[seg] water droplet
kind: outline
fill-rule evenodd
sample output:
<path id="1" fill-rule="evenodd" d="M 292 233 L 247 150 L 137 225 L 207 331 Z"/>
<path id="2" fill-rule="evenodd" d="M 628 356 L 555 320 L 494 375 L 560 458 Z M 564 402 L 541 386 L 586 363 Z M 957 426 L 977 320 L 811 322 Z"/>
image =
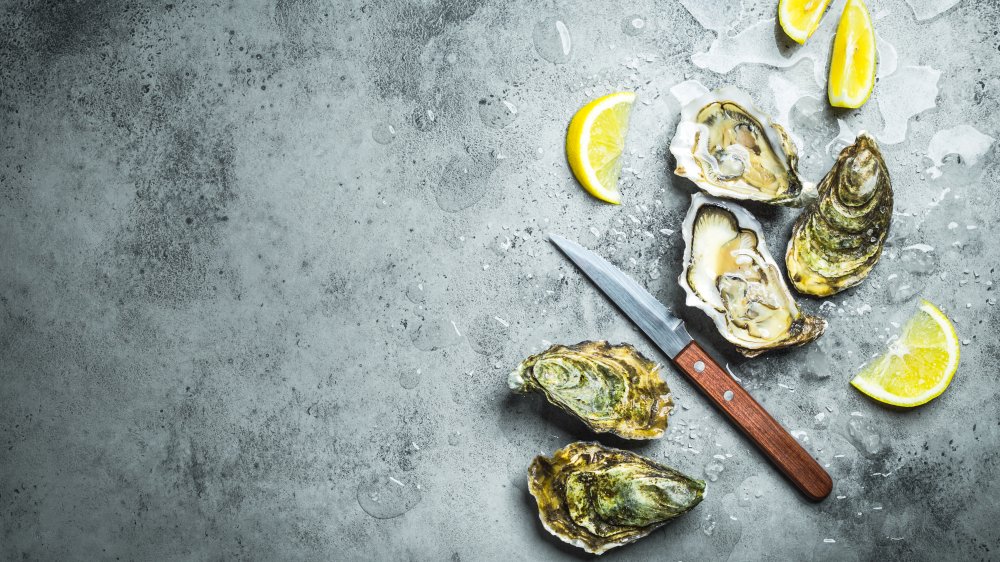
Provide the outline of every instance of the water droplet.
<path id="1" fill-rule="evenodd" d="M 803 148 L 800 166 L 804 173 L 817 177 L 826 173 L 842 148 L 853 142 L 855 136 L 843 120 L 838 120 L 825 99 L 819 99 L 800 87 L 780 78 L 768 79 L 777 100 L 783 97 L 790 99 L 798 95 L 788 113 L 788 123 L 792 128 L 793 133 L 800 138 Z M 794 95 L 786 93 L 778 97 L 779 91 L 794 89 Z"/>
<path id="2" fill-rule="evenodd" d="M 487 313 L 477 317 L 466 320 L 466 330 L 469 343 L 475 352 L 485 356 L 499 356 L 511 337 L 508 320 L 498 321 L 499 315 Z"/>
<path id="3" fill-rule="evenodd" d="M 405 294 L 410 301 L 415 304 L 423 304 L 426 300 L 427 292 L 425 289 L 424 283 L 418 280 L 415 280 L 407 285 Z"/>
<path id="4" fill-rule="evenodd" d="M 789 57 L 780 48 L 774 37 L 774 19 L 765 19 L 748 27 L 737 34 L 720 33 L 712 43 L 707 52 L 694 53 L 690 58 L 697 67 L 707 69 L 720 74 L 725 74 L 742 64 L 763 64 L 779 68 L 792 67 L 804 58 L 814 58 L 815 54 L 809 49 L 792 51 Z M 698 4 L 716 4 L 729 6 L 727 3 L 702 2 Z M 726 21 L 733 21 L 733 17 L 726 17 Z"/>
<path id="5" fill-rule="evenodd" d="M 446 164 L 439 181 L 431 185 L 439 208 L 447 212 L 455 212 L 468 208 L 480 200 L 486 193 L 489 187 L 488 180 L 496 166 L 496 161 L 490 158 L 474 158 L 467 154 L 461 154 L 454 157 Z"/>
<path id="6" fill-rule="evenodd" d="M 742 0 L 738 2 L 707 2 L 703 0 L 680 0 L 680 3 L 703 28 L 714 31 L 725 31 L 734 26 L 738 18 L 731 17 L 742 10 Z"/>
<path id="7" fill-rule="evenodd" d="M 396 136 L 396 130 L 392 125 L 385 123 L 379 123 L 373 127 L 371 134 L 373 139 L 378 143 L 384 145 L 390 144 Z"/>
<path id="8" fill-rule="evenodd" d="M 891 302 L 896 303 L 900 303 L 908 300 L 912 298 L 918 293 L 918 289 L 915 285 L 912 278 L 909 274 L 904 272 L 900 274 L 890 274 L 887 279 L 886 286 L 887 294 Z"/>
<path id="9" fill-rule="evenodd" d="M 872 457 L 877 455 L 883 450 L 883 442 L 881 436 L 870 422 L 858 417 L 852 417 L 848 423 L 848 435 L 851 442 L 860 453 L 867 457 Z"/>
<path id="10" fill-rule="evenodd" d="M 550 62 L 559 64 L 567 62 L 570 57 L 572 46 L 571 36 L 568 28 L 562 20 L 556 17 L 549 17 L 540 21 L 535 25 L 532 35 L 535 49 L 542 58 Z"/>
<path id="11" fill-rule="evenodd" d="M 703 532 L 706 536 L 711 536 L 715 529 L 717 524 L 713 519 L 711 515 L 707 515 L 701 524 L 701 528 Z"/>
<path id="12" fill-rule="evenodd" d="M 917 21 L 923 21 L 931 19 L 943 13 L 957 4 L 961 0 L 906 0 L 913 11 Z"/>
<path id="13" fill-rule="evenodd" d="M 879 81 L 878 106 L 885 124 L 884 130 L 876 136 L 884 144 L 895 144 L 903 142 L 906 138 L 909 119 L 924 111 L 934 108 L 938 92 L 938 81 L 942 73 L 928 66 L 906 66 Z"/>
<path id="14" fill-rule="evenodd" d="M 931 246 L 924 244 L 914 244 L 900 250 L 899 261 L 903 268 L 909 272 L 919 274 L 930 274 L 934 272 L 937 266 L 937 258 L 936 254 Z"/>
<path id="15" fill-rule="evenodd" d="M 717 481 L 719 476 L 724 470 L 724 465 L 718 460 L 713 460 L 706 465 L 704 470 L 707 478 L 712 482 Z"/>
<path id="16" fill-rule="evenodd" d="M 671 87 L 670 91 L 674 98 L 683 106 L 707 93 L 709 91 L 702 83 L 695 80 L 687 80 Z"/>
<path id="17" fill-rule="evenodd" d="M 810 441 L 807 431 L 803 430 L 794 430 L 789 433 L 798 441 L 804 445 L 808 444 Z"/>
<path id="18" fill-rule="evenodd" d="M 490 128 L 499 129 L 505 127 L 514 121 L 517 115 L 517 110 L 513 103 L 504 99 L 491 95 L 479 100 L 479 114 L 483 124 Z"/>
<path id="19" fill-rule="evenodd" d="M 810 379 L 821 380 L 829 378 L 832 373 L 832 366 L 829 358 L 823 349 L 818 345 L 814 345 L 808 347 L 804 352 L 804 359 L 801 373 L 804 378 Z"/>
<path id="20" fill-rule="evenodd" d="M 589 233 L 593 236 L 587 238 L 586 242 L 592 245 L 599 243 L 601 236 L 601 232 L 595 227 L 591 226 L 589 229 Z"/>
<path id="21" fill-rule="evenodd" d="M 461 442 L 462 436 L 460 432 L 454 431 L 448 435 L 448 441 L 449 445 L 453 446 L 457 446 Z"/>
<path id="22" fill-rule="evenodd" d="M 377 475 L 369 478 L 360 484 L 357 491 L 357 500 L 361 508 L 370 516 L 380 519 L 388 519 L 398 517 L 415 507 L 422 499 L 420 491 L 414 486 L 405 484 L 394 477 Z"/>
<path id="23" fill-rule="evenodd" d="M 418 131 L 427 132 L 433 129 L 436 124 L 436 117 L 432 109 L 425 107 L 417 107 L 414 111 L 412 118 L 414 126 Z"/>
<path id="24" fill-rule="evenodd" d="M 544 149 L 541 147 L 539 147 L 534 151 L 533 156 L 535 160 L 541 160 L 544 156 Z"/>
<path id="25" fill-rule="evenodd" d="M 964 166 L 975 168 L 980 159 L 986 154 L 995 141 L 993 137 L 983 134 L 971 125 L 960 125 L 953 128 L 940 130 L 935 133 L 928 145 L 927 156 L 932 162 L 932 167 L 925 170 L 931 178 L 936 178 L 942 175 L 941 167 L 947 162 Z"/>
<path id="26" fill-rule="evenodd" d="M 399 381 L 401 386 L 406 389 L 412 389 L 418 386 L 422 378 L 422 373 L 421 369 L 407 369 L 400 372 Z"/>
<path id="27" fill-rule="evenodd" d="M 646 29 L 647 25 L 645 20 L 640 15 L 630 15 L 623 20 L 622 25 L 622 29 L 625 34 L 631 36 L 638 36 Z"/>
<path id="28" fill-rule="evenodd" d="M 451 320 L 443 318 L 428 318 L 410 332 L 411 343 L 417 348 L 424 351 L 433 351 L 453 346 L 462 340 Z"/>
<path id="29" fill-rule="evenodd" d="M 734 392 L 731 390 L 726 390 L 723 395 L 724 400 L 727 401 L 732 401 L 734 397 Z"/>

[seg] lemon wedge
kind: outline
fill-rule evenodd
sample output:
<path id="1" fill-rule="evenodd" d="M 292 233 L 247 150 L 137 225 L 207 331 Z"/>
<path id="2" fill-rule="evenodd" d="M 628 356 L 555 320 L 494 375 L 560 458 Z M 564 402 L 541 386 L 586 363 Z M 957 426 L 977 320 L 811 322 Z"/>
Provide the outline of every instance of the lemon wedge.
<path id="1" fill-rule="evenodd" d="M 570 167 L 575 177 L 591 195 L 608 203 L 621 204 L 621 196 L 617 185 L 621 169 L 620 157 L 624 149 L 624 142 L 628 129 L 629 118 L 636 95 L 631 92 L 618 92 L 593 100 L 578 111 L 572 119 L 568 128 L 566 149 Z"/>
<path id="2" fill-rule="evenodd" d="M 778 14 L 779 24 L 788 37 L 800 44 L 804 44 L 809 37 L 815 32 L 818 27 L 830 0 L 780 0 L 778 7 Z"/>
<path id="3" fill-rule="evenodd" d="M 942 394 L 949 385 L 957 369 L 960 355 L 958 338 L 951 322 L 936 306 L 923 299 L 916 314 L 907 322 L 898 340 L 892 342 L 887 353 L 874 360 L 850 382 L 855 388 L 877 401 L 900 407 L 911 407 L 923 404 Z"/>
<path id="4" fill-rule="evenodd" d="M 868 99 L 874 86 L 876 67 L 876 42 L 871 18 L 863 0 L 848 0 L 841 16 L 834 41 L 828 86 L 829 101 L 833 107 L 860 108 Z"/>

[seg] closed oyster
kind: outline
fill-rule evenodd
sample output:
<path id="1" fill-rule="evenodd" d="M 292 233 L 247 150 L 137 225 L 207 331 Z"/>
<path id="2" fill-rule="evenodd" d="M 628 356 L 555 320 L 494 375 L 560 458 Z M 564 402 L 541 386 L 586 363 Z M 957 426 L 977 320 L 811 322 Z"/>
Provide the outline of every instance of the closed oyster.
<path id="1" fill-rule="evenodd" d="M 818 296 L 828 296 L 860 283 L 869 273 L 879 259 L 888 234 L 893 206 L 893 194 L 889 174 L 875 139 L 862 132 L 853 144 L 842 150 L 835 165 L 819 184 L 819 200 L 805 211 L 795 222 L 785 257 L 788 274 L 793 286 L 801 293 Z"/>
<path id="2" fill-rule="evenodd" d="M 586 341 L 572 346 L 554 345 L 542 353 L 527 357 L 508 378 L 510 388 L 518 392 L 540 391 L 552 403 L 580 420 L 596 432 L 610 432 L 627 439 L 651 439 L 661 437 L 666 429 L 668 416 L 673 406 L 669 389 L 659 375 L 659 366 L 646 358 L 629 344 L 611 345 L 604 341 Z"/>
<path id="3" fill-rule="evenodd" d="M 760 224 L 750 213 L 735 203 L 698 193 L 693 196 L 691 206 L 683 224 L 683 236 L 685 241 L 684 264 L 679 280 L 687 295 L 686 304 L 703 310 L 712 318 L 719 332 L 745 356 L 753 357 L 769 350 L 804 344 L 819 337 L 827 325 L 821 317 L 803 314 L 794 299 L 765 244 Z"/>
<path id="4" fill-rule="evenodd" d="M 548 531 L 562 540 L 595 554 L 636 541 L 696 506 L 703 498 L 705 482 L 691 478 L 673 469 L 627 451 L 604 447 L 598 443 L 576 442 L 556 451 L 551 458 L 537 456 L 527 471 L 529 490 L 536 500 L 541 521 Z"/>
<path id="5" fill-rule="evenodd" d="M 808 202 L 801 197 L 804 193 L 814 195 L 816 186 L 801 179 L 797 171 L 798 156 L 796 146 L 783 127 L 771 121 L 770 117 L 755 108 L 749 96 L 737 88 L 729 86 L 706 94 L 688 103 L 682 108 L 680 121 L 670 147 L 677 163 L 675 173 L 692 181 L 700 188 L 715 196 L 734 199 L 751 200 L 783 205 L 799 205 Z"/>

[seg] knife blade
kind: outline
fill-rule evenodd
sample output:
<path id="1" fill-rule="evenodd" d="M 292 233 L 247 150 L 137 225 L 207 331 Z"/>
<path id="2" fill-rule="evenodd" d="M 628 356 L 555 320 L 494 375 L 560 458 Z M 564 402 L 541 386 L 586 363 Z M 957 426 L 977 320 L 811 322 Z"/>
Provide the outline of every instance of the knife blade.
<path id="1" fill-rule="evenodd" d="M 832 488 L 832 480 L 829 475 L 789 433 L 723 368 L 691 337 L 682 321 L 637 282 L 602 257 L 578 244 L 556 234 L 549 234 L 550 240 L 669 357 L 676 367 L 739 429 L 744 433 L 779 470 L 810 500 L 818 501 L 828 496 Z"/>

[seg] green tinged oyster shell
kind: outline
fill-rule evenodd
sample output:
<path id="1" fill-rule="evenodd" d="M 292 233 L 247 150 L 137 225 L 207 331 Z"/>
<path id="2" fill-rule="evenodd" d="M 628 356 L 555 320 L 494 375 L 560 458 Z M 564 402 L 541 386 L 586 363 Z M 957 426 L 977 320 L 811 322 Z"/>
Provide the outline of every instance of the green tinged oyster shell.
<path id="1" fill-rule="evenodd" d="M 528 478 L 529 491 L 536 499 L 541 521 L 547 530 L 562 540 L 595 554 L 636 541 L 696 506 L 703 498 L 706 482 L 693 479 L 673 469 L 628 451 L 604 447 L 598 443 L 576 442 L 556 451 L 551 458 L 537 456 L 529 467 Z"/>
<path id="2" fill-rule="evenodd" d="M 612 345 L 605 341 L 586 341 L 572 346 L 554 345 L 542 353 L 527 357 L 510 376 L 508 382 L 511 390 L 524 393 L 538 390 L 552 403 L 580 420 L 596 432 L 610 432 L 627 439 L 651 439 L 661 437 L 666 429 L 668 416 L 673 405 L 669 389 L 659 375 L 659 367 L 628 344 Z"/>
<path id="3" fill-rule="evenodd" d="M 786 252 L 786 265 L 789 278 L 798 292 L 815 296 L 828 296 L 858 284 L 865 279 L 880 257 L 889 229 L 893 207 L 893 194 L 889 174 L 875 139 L 862 132 L 853 144 L 842 150 L 835 165 L 819 184 L 819 200 L 805 211 L 796 221 Z"/>

